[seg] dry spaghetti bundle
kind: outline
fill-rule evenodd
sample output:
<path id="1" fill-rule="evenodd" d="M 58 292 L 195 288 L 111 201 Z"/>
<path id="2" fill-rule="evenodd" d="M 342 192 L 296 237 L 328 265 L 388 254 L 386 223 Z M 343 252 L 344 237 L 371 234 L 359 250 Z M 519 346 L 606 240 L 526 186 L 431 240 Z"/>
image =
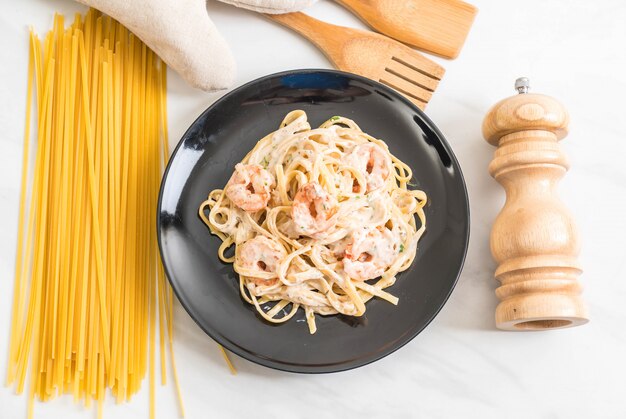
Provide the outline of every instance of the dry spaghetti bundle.
<path id="1" fill-rule="evenodd" d="M 63 16 L 56 15 L 53 28 L 42 41 L 31 30 L 26 124 L 11 338 L 7 379 L 21 393 L 29 379 L 29 417 L 33 412 L 34 396 L 44 401 L 65 392 L 89 406 L 95 400 L 100 414 L 107 386 L 118 401 L 127 400 L 139 389 L 146 372 L 150 373 L 150 414 L 154 415 L 154 391 L 157 333 L 160 347 L 161 381 L 165 383 L 166 353 L 169 348 L 177 390 L 178 386 L 172 351 L 172 291 L 166 284 L 158 253 L 155 228 L 156 206 L 160 177 L 168 156 L 166 117 L 166 68 L 157 55 L 119 23 L 91 9 L 85 16 L 77 14 L 71 25 L 65 27 Z M 36 135 L 31 139 L 31 102 L 36 123 Z M 34 167 L 27 167 L 33 153 Z"/>

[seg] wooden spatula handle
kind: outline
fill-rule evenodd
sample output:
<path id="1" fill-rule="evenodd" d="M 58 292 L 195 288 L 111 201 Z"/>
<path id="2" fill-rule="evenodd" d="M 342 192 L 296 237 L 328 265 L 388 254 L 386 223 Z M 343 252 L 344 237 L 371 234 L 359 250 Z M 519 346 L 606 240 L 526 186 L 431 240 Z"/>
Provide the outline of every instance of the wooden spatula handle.
<path id="1" fill-rule="evenodd" d="M 341 28 L 337 26 L 323 22 L 301 12 L 294 12 L 285 14 L 266 14 L 265 16 L 283 25 L 292 29 L 308 39 L 324 52 L 327 50 L 333 50 L 332 39 L 339 41 L 346 37 L 348 28 Z M 332 62 L 334 58 L 327 54 Z"/>
<path id="2" fill-rule="evenodd" d="M 294 12 L 285 14 L 266 14 L 267 17 L 287 27 L 292 29 L 312 42 L 320 49 L 333 64 L 337 68 L 341 70 L 354 72 L 359 74 L 359 72 L 346 67 L 346 63 L 344 57 L 345 45 L 359 36 L 361 31 L 356 29 L 334 25 L 319 20 L 300 12 Z"/>
<path id="3" fill-rule="evenodd" d="M 362 15 L 368 15 L 376 11 L 372 6 L 378 0 L 334 0 L 343 5 L 352 11 L 352 12 L 365 18 L 366 17 Z"/>
<path id="4" fill-rule="evenodd" d="M 543 330 L 581 325 L 588 321 L 587 309 L 581 297 L 582 289 L 578 279 L 582 271 L 577 261 L 579 249 L 579 236 L 572 216 L 556 195 L 556 187 L 569 165 L 558 141 L 566 136 L 569 119 L 566 109 L 553 98 L 538 94 L 520 94 L 501 101 L 490 110 L 483 123 L 483 135 L 489 143 L 498 147 L 489 168 L 490 174 L 504 187 L 507 197 L 504 207 L 496 219 L 491 232 L 491 252 L 499 265 L 494 275 L 502 284 L 495 292 L 501 301 L 496 310 L 496 327 L 507 330 Z M 522 80 L 518 85 L 523 93 L 525 84 Z"/>

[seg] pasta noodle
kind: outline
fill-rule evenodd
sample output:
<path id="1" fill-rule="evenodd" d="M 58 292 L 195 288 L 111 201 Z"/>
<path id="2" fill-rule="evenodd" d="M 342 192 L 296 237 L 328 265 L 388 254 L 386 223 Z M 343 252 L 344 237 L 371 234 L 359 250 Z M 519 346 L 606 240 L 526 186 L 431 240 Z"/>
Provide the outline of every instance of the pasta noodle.
<path id="1" fill-rule="evenodd" d="M 415 257 L 419 240 L 426 228 L 424 208 L 427 198 L 423 191 L 407 188 L 413 173 L 409 167 L 390 153 L 385 143 L 363 132 L 354 121 L 335 115 L 316 129 L 311 129 L 304 112 L 296 109 L 285 117 L 278 130 L 263 137 L 238 165 L 225 188 L 212 190 L 199 209 L 199 215 L 213 233 L 223 240 L 218 252 L 221 261 L 233 264 L 238 275 L 241 295 L 266 321 L 280 323 L 290 320 L 301 306 L 311 334 L 316 332 L 315 314 L 324 315 L 341 314 L 353 316 L 364 315 L 366 301 L 376 297 L 397 305 L 398 299 L 384 290 L 394 284 L 397 274 L 409 268 Z M 235 245 L 234 254 L 228 255 L 230 247 Z"/>
<path id="2" fill-rule="evenodd" d="M 28 416 L 32 418 L 35 396 L 44 401 L 67 392 L 88 406 L 95 402 L 100 418 L 107 386 L 118 401 L 128 400 L 137 392 L 147 372 L 150 376 L 150 418 L 155 416 L 155 368 L 157 321 L 160 347 L 161 383 L 166 383 L 166 352 L 170 353 L 174 380 L 182 414 L 183 408 L 173 354 L 172 325 L 173 296 L 159 259 L 154 226 L 160 177 L 168 158 L 166 98 L 166 68 L 157 55 L 119 23 L 92 9 L 85 15 L 76 14 L 73 22 L 66 28 L 63 15 L 55 15 L 53 30 L 42 41 L 31 29 L 30 38 L 24 154 L 18 226 L 15 280 L 7 382 L 15 384 L 18 393 L 22 393 L 30 372 Z M 36 115 L 35 164 L 29 171 L 31 116 Z M 31 110 L 34 97 L 35 113 Z"/>

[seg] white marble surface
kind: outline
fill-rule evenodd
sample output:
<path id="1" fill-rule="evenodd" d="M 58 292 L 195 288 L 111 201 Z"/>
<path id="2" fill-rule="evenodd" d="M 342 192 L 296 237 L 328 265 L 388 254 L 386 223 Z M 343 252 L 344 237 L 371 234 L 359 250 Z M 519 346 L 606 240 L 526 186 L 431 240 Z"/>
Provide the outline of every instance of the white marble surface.
<path id="1" fill-rule="evenodd" d="M 470 194 L 472 214 L 472 233 L 466 266 L 452 297 L 432 324 L 410 344 L 381 361 L 353 371 L 321 376 L 287 374 L 267 369 L 232 356 L 240 374 L 231 377 L 214 344 L 177 305 L 175 325 L 177 360 L 189 418 L 268 417 L 343 418 L 626 418 L 626 244 L 622 238 L 626 227 L 626 124 L 624 100 L 626 93 L 626 3 L 622 1 L 536 0 L 522 2 L 474 0 L 481 10 L 460 58 L 444 64 L 448 70 L 427 112 L 443 131 L 461 162 Z M 486 172 L 493 150 L 482 139 L 479 126 L 490 105 L 512 93 L 512 82 L 519 75 L 530 76 L 535 91 L 550 94 L 561 100 L 571 112 L 571 133 L 563 144 L 573 167 L 560 186 L 561 196 L 576 216 L 583 238 L 584 296 L 590 307 L 592 322 L 580 328 L 538 333 L 507 333 L 494 329 L 495 294 L 494 265 L 489 253 L 488 236 L 491 223 L 503 201 L 503 191 Z M 27 64 L 27 24 L 42 32 L 50 26 L 53 11 L 73 12 L 81 7 L 68 0 L 0 1 L 0 235 L 0 376 L 4 377 L 11 302 Z M 321 53 L 296 35 L 252 13 L 209 1 L 210 14 L 233 48 L 239 67 L 237 85 L 279 70 L 330 66 Z M 170 137 L 179 138 L 196 116 L 222 94 L 206 94 L 187 87 L 177 75 L 171 73 L 169 87 Z M 37 418 L 85 418 L 94 415 L 74 406 L 68 397 L 35 408 Z M 106 404 L 104 417 L 147 418 L 147 381 L 142 391 L 130 404 Z M 345 25 L 363 27 L 358 20 L 328 0 L 322 0 L 309 11 L 312 15 Z M 0 388 L 0 418 L 24 418 L 26 398 L 14 396 L 12 389 Z M 174 389 L 170 386 L 158 388 L 158 418 L 176 417 Z"/>

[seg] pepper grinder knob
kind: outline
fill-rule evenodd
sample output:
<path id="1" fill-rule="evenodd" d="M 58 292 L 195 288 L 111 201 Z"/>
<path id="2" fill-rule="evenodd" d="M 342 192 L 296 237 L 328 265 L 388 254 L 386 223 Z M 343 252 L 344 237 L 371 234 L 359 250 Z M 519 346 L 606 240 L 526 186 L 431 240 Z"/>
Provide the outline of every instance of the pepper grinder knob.
<path id="1" fill-rule="evenodd" d="M 526 77 L 521 77 L 515 80 L 515 89 L 519 92 L 517 93 L 523 94 L 527 93 L 530 88 L 530 83 L 528 78 Z"/>
<path id="2" fill-rule="evenodd" d="M 567 135 L 569 116 L 562 104 L 549 96 L 528 93 L 529 83 L 528 78 L 518 78 L 514 85 L 519 94 L 505 99 L 494 105 L 485 117 L 482 128 L 485 139 L 497 148 L 488 171 L 506 190 L 506 201 L 492 228 L 490 242 L 492 255 L 498 264 L 494 277 L 501 283 L 495 292 L 500 301 L 496 309 L 496 327 L 506 330 L 543 330 L 578 326 L 588 322 L 587 308 L 581 297 L 582 288 L 578 278 L 582 272 L 577 260 L 580 247 L 579 236 L 573 218 L 556 194 L 556 185 L 570 167 L 559 141 Z"/>

